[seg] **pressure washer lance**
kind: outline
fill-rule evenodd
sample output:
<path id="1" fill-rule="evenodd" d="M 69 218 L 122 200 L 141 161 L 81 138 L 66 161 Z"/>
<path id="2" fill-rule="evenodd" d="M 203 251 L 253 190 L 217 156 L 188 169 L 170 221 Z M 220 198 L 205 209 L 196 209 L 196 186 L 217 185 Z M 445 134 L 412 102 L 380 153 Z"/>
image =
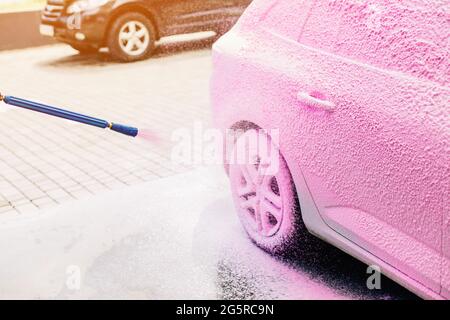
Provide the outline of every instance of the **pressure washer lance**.
<path id="1" fill-rule="evenodd" d="M 140 131 L 137 128 L 115 123 L 81 114 L 58 108 L 11 96 L 3 96 L 0 92 L 0 100 L 9 105 L 19 107 L 38 112 L 57 117 L 105 129 L 108 128 L 116 132 L 127 135 L 132 137 L 136 137 Z"/>

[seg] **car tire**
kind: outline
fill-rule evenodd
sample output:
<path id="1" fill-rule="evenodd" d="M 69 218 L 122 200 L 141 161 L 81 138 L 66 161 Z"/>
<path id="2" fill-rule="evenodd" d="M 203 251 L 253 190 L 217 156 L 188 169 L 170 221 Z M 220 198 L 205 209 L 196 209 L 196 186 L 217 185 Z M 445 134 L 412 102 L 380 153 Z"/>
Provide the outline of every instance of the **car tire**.
<path id="1" fill-rule="evenodd" d="M 76 50 L 81 54 L 91 54 L 96 53 L 98 52 L 98 48 L 91 46 L 87 45 L 75 44 L 70 44 L 71 47 Z"/>
<path id="2" fill-rule="evenodd" d="M 155 47 L 155 30 L 153 25 L 149 18 L 142 14 L 137 12 L 129 12 L 118 17 L 112 24 L 107 37 L 107 43 L 110 54 L 114 59 L 124 62 L 131 62 L 146 59 L 151 55 Z"/>
<path id="3" fill-rule="evenodd" d="M 231 191 L 238 215 L 245 230 L 253 242 L 262 249 L 272 254 L 279 255 L 288 255 L 291 249 L 295 249 L 296 245 L 307 232 L 302 220 L 294 184 L 286 162 L 278 149 L 272 142 L 269 136 L 255 129 L 250 129 L 237 138 L 233 152 L 233 156 L 229 168 Z M 251 146 L 248 142 L 256 137 L 258 141 L 256 145 L 261 146 L 265 144 L 271 150 L 269 158 L 260 153 L 263 148 Z M 245 154 L 245 158 L 250 158 L 251 162 L 244 163 L 238 154 Z M 268 162 L 273 163 L 268 166 Z"/>

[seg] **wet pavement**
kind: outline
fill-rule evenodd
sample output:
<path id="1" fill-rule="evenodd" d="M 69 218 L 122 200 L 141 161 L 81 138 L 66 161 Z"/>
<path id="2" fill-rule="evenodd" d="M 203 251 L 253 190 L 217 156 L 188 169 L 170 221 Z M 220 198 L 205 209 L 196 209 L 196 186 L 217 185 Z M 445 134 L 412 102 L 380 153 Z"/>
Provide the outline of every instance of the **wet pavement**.
<path id="1" fill-rule="evenodd" d="M 104 193 L 82 200 L 74 201 L 36 213 L 0 218 L 0 298 L 117 299 L 415 299 L 415 296 L 386 278 L 382 278 L 382 290 L 369 290 L 366 286 L 367 273 L 365 265 L 325 243 L 312 237 L 293 251 L 290 257 L 283 259 L 272 257 L 253 245 L 240 226 L 232 204 L 225 175 L 217 168 L 202 168 L 186 173 Z"/>
<path id="2" fill-rule="evenodd" d="M 42 102 L 92 116 L 149 130 L 159 139 L 150 148 L 145 142 L 96 128 L 13 107 L 0 103 L 0 215 L 27 213 L 120 187 L 142 183 L 189 170 L 190 166 L 176 164 L 171 161 L 172 142 L 171 137 L 174 131 L 181 128 L 191 128 L 194 122 L 202 122 L 206 128 L 210 120 L 209 85 L 212 64 L 210 48 L 214 39 L 161 44 L 151 59 L 128 64 L 115 63 L 106 53 L 81 55 L 67 45 L 59 45 L 0 52 L 0 93 Z"/>

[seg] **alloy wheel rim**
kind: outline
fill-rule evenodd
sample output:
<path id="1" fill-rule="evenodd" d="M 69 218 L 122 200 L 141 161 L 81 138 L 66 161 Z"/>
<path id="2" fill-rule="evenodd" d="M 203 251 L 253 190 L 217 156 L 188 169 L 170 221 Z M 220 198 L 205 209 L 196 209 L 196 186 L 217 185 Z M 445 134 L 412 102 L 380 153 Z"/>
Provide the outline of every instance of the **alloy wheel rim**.
<path id="1" fill-rule="evenodd" d="M 118 41 L 121 48 L 127 55 L 133 56 L 137 56 L 143 54 L 147 49 L 149 45 L 150 41 L 150 35 L 148 30 L 146 26 L 142 23 L 138 21 L 129 21 L 120 28 Z"/>
<path id="2" fill-rule="evenodd" d="M 253 231 L 264 237 L 270 237 L 276 234 L 280 228 L 283 217 L 283 206 L 281 193 L 276 175 L 265 174 L 266 168 L 270 166 L 270 163 L 259 160 L 254 164 L 247 164 L 239 166 L 239 176 L 240 180 L 236 189 L 240 209 L 244 218 Z"/>

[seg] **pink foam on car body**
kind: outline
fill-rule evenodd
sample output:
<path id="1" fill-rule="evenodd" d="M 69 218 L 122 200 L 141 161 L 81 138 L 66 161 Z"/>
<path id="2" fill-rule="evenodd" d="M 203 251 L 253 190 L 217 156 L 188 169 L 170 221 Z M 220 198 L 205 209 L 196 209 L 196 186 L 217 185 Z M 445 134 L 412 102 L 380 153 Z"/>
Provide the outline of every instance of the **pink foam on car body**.
<path id="1" fill-rule="evenodd" d="M 215 122 L 220 129 L 247 127 L 275 128 L 280 130 L 279 148 L 288 166 L 295 184 L 306 227 L 313 233 L 366 262 L 380 265 L 385 274 L 422 296 L 429 298 L 450 298 L 450 214 L 449 183 L 450 121 L 450 3 L 445 0 L 428 1 L 298 0 L 255 0 L 234 28 L 214 45 L 214 67 L 211 90 Z"/>

